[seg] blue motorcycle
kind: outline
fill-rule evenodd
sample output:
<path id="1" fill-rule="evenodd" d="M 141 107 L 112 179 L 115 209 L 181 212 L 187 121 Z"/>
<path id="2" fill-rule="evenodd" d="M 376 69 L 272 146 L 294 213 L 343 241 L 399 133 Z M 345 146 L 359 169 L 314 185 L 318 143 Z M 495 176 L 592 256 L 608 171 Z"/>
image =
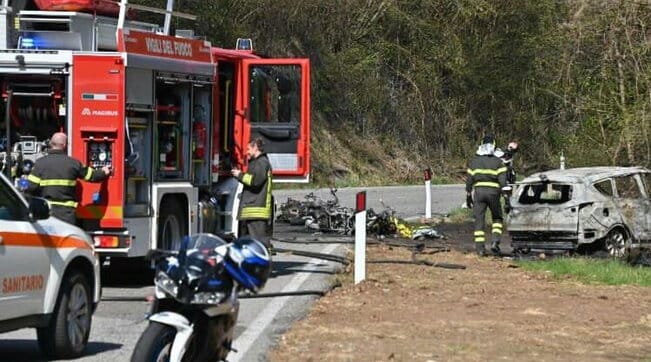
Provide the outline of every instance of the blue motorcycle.
<path id="1" fill-rule="evenodd" d="M 131 358 L 131 362 L 172 361 L 223 361 L 232 350 L 233 331 L 237 320 L 239 309 L 238 293 L 245 291 L 256 293 L 264 286 L 271 272 L 271 261 L 268 249 L 259 241 L 245 236 L 230 243 L 215 235 L 204 233 L 185 238 L 177 254 L 165 257 L 157 266 L 155 273 L 155 298 L 151 306 L 148 326 L 138 340 Z"/>

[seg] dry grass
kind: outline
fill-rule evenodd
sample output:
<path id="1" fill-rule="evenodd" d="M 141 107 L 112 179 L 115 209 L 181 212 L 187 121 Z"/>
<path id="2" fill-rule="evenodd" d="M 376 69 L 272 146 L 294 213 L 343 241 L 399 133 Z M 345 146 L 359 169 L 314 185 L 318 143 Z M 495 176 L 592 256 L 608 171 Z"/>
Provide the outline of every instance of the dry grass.
<path id="1" fill-rule="evenodd" d="M 279 347 L 269 355 L 271 361 L 483 361 L 487 360 L 588 361 L 644 360 L 651 357 L 651 293 L 649 288 L 629 286 L 590 286 L 567 280 L 559 281 L 547 275 L 524 272 L 508 261 L 479 257 L 454 251 L 427 256 L 431 261 L 460 263 L 468 267 L 464 270 L 451 270 L 411 264 L 367 264 L 367 280 L 357 285 L 353 284 L 350 275 L 342 275 L 343 286 L 318 301 L 308 316 L 299 322 L 281 339 Z M 369 247 L 367 258 L 409 260 L 410 254 L 406 249 L 383 247 Z"/>

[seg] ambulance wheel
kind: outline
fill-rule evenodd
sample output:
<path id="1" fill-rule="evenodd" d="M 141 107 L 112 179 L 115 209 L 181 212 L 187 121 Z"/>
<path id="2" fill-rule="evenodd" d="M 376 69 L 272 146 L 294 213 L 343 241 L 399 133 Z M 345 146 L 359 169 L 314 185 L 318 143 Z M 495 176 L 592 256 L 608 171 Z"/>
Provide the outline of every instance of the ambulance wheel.
<path id="1" fill-rule="evenodd" d="M 184 210 L 186 209 L 182 205 L 176 198 L 168 198 L 161 204 L 158 222 L 158 243 L 159 249 L 170 250 L 179 250 L 184 236 L 187 235 L 187 228 Z"/>
<path id="2" fill-rule="evenodd" d="M 81 356 L 86 347 L 90 333 L 93 308 L 92 309 L 91 290 L 88 279 L 80 272 L 71 272 L 65 276 L 51 320 L 47 327 L 37 328 L 37 337 L 39 346 L 44 354 L 50 358 L 75 358 Z"/>

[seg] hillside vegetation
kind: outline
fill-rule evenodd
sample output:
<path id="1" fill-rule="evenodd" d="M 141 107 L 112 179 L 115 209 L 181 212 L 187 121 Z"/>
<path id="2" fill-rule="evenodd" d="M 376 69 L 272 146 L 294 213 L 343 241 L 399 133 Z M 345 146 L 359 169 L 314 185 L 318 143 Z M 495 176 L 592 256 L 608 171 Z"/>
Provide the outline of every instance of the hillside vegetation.
<path id="1" fill-rule="evenodd" d="M 199 23 L 191 26 L 217 46 L 232 47 L 237 37 L 252 37 L 257 52 L 276 57 L 309 57 L 312 65 L 313 179 L 319 184 L 356 184 L 409 183 L 421 180 L 423 168 L 430 166 L 441 181 L 459 180 L 483 133 L 495 134 L 499 146 L 516 139 L 522 147 L 515 164 L 522 174 L 557 167 L 562 152 L 569 166 L 604 165 L 650 165 L 651 149 L 651 3 L 647 0 L 420 0 L 339 0 L 317 1 L 279 0 L 176 0 L 181 10 L 200 15 Z M 176 23 L 177 27 L 188 28 L 188 24 Z"/>

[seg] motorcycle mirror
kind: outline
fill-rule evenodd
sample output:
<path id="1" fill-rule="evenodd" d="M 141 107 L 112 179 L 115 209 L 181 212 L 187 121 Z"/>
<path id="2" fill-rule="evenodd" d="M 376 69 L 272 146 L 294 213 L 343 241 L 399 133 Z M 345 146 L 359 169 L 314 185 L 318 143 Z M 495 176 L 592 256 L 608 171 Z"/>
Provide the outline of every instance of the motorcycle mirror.
<path id="1" fill-rule="evenodd" d="M 177 251 L 165 250 L 152 250 L 147 253 L 146 258 L 152 260 L 158 260 L 158 259 L 170 256 L 175 256 L 177 255 Z"/>
<path id="2" fill-rule="evenodd" d="M 224 257 L 226 257 L 227 256 L 230 249 L 231 243 L 227 244 L 225 244 L 217 246 L 214 250 L 216 251 L 214 252 Z"/>

